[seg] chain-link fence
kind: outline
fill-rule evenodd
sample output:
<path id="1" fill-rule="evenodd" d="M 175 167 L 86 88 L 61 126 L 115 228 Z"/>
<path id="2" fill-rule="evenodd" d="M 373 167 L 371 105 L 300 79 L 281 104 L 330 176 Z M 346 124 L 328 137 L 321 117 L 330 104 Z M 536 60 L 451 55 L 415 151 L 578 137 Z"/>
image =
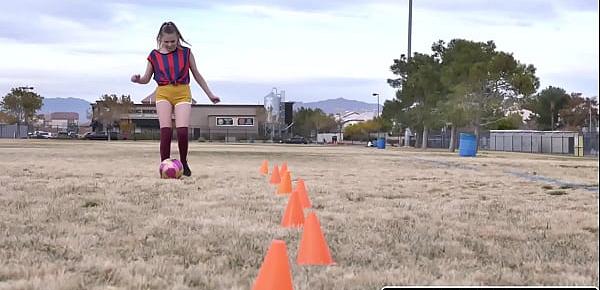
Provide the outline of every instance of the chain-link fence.
<path id="1" fill-rule="evenodd" d="M 508 133 L 504 132 L 496 133 L 488 131 L 481 131 L 479 141 L 479 150 L 514 152 L 539 153 L 546 154 L 557 154 L 582 156 L 598 156 L 599 148 L 599 137 L 598 132 L 530 132 L 524 131 L 520 132 Z M 438 131 L 434 131 L 429 134 L 427 142 L 429 148 L 448 148 L 451 140 L 449 132 Z M 456 148 L 460 147 L 460 134 L 457 134 Z M 411 136 L 411 144 L 415 143 L 414 136 Z"/>
<path id="2" fill-rule="evenodd" d="M 559 154 L 575 154 L 575 142 L 577 137 L 562 134 L 556 135 L 530 134 L 492 134 L 480 138 L 480 148 L 493 151 L 519 152 L 534 153 Z"/>
<path id="3" fill-rule="evenodd" d="M 484 130 L 480 133 L 479 144 L 479 150 L 552 154 L 556 154 L 582 156 L 598 156 L 599 148 L 599 136 L 598 132 L 564 132 L 520 131 L 516 130 L 512 132 L 508 131 L 493 132 Z M 449 148 L 451 140 L 451 133 L 447 130 L 432 131 L 428 134 L 427 143 L 427 147 L 437 149 L 445 149 Z M 365 136 L 361 136 L 357 138 L 349 137 L 344 140 L 345 143 L 354 144 L 360 144 L 376 139 L 369 134 Z M 386 138 L 386 143 L 392 145 L 404 144 L 404 136 L 391 136 L 383 134 Z M 458 149 L 460 145 L 460 133 L 474 133 L 471 131 L 458 130 L 456 137 L 456 148 Z M 409 145 L 414 146 L 422 142 L 417 142 L 416 138 L 422 138 L 422 136 L 410 135 Z"/>
<path id="4" fill-rule="evenodd" d="M 191 140 L 205 141 L 236 142 L 254 142 L 258 140 L 266 140 L 265 136 L 260 134 L 260 131 L 255 128 L 211 128 L 207 127 L 199 128 L 188 128 L 188 138 Z M 129 140 L 160 140 L 160 129 L 156 128 L 145 128 L 143 129 L 135 130 L 134 133 L 127 134 Z M 173 130 L 174 138 L 176 135 L 175 130 Z M 125 133 L 121 133 L 121 135 L 125 135 Z"/>
<path id="5" fill-rule="evenodd" d="M 598 157 L 599 155 L 599 133 L 597 132 L 586 132 L 584 133 L 583 134 L 583 141 L 584 145 L 583 148 L 584 156 L 594 156 Z"/>
<path id="6" fill-rule="evenodd" d="M 25 138 L 27 137 L 28 127 L 26 124 L 12 124 L 10 125 L 6 124 L 0 124 L 0 138 Z"/>

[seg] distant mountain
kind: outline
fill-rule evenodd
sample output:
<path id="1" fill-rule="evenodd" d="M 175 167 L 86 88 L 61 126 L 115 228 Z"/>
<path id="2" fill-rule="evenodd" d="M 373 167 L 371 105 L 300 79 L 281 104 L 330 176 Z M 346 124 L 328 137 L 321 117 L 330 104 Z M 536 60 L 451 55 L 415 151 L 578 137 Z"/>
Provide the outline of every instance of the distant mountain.
<path id="1" fill-rule="evenodd" d="M 342 113 L 346 111 L 365 112 L 372 112 L 377 111 L 377 104 L 362 102 L 363 101 L 350 100 L 342 98 L 338 98 L 334 99 L 330 99 L 321 101 L 304 103 L 302 102 L 295 102 L 294 107 L 295 111 L 301 107 L 309 108 L 313 109 L 318 108 L 329 114 Z M 382 111 L 383 106 L 378 106 Z"/>
<path id="2" fill-rule="evenodd" d="M 377 104 L 369 103 L 341 98 L 313 102 L 294 102 L 294 109 L 298 110 L 301 107 L 316 109 L 314 108 L 319 108 L 329 114 L 342 113 L 346 111 L 354 111 L 359 113 L 368 112 L 377 112 Z M 80 122 L 87 122 L 87 111 L 90 107 L 90 102 L 77 98 L 44 98 L 42 108 L 37 112 L 46 114 L 56 112 L 78 112 Z M 384 107 L 380 105 L 380 111 Z"/>
<path id="3" fill-rule="evenodd" d="M 37 112 L 41 114 L 46 114 L 56 112 L 75 112 L 79 114 L 79 122 L 87 122 L 87 110 L 91 108 L 89 102 L 85 100 L 77 98 L 44 98 L 42 108 Z"/>

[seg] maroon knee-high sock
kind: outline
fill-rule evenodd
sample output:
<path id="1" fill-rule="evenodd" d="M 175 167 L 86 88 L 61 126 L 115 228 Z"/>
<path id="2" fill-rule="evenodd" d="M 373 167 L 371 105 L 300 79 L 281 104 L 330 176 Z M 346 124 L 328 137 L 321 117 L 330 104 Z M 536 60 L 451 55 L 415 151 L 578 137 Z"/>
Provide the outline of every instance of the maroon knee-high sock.
<path id="1" fill-rule="evenodd" d="M 177 135 L 178 145 L 180 157 L 180 161 L 185 165 L 187 165 L 188 142 L 188 127 L 178 127 L 177 130 Z"/>
<path id="2" fill-rule="evenodd" d="M 164 128 L 160 128 L 160 149 L 161 161 L 163 161 L 166 159 L 170 158 L 170 151 L 172 136 L 172 128 L 168 127 L 162 127 Z"/>

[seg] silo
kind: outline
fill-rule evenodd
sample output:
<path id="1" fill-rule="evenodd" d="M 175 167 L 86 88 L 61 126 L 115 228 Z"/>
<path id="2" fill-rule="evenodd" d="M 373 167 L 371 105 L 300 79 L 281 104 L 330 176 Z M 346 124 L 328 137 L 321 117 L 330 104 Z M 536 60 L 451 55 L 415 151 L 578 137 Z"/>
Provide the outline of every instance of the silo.
<path id="1" fill-rule="evenodd" d="M 267 123 L 277 123 L 279 118 L 280 110 L 280 97 L 275 94 L 275 93 L 272 92 L 270 93 L 264 97 L 264 105 L 267 115 Z"/>

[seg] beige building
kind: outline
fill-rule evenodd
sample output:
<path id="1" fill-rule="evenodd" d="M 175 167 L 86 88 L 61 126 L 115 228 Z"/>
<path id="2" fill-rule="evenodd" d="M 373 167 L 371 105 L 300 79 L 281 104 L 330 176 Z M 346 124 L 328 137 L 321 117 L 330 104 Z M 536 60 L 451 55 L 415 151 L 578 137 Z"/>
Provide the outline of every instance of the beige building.
<path id="1" fill-rule="evenodd" d="M 35 124 L 40 129 L 49 131 L 53 133 L 71 131 L 76 131 L 76 129 L 79 125 L 79 114 L 75 112 L 54 112 L 47 114 L 37 116 L 41 119 Z"/>
<path id="2" fill-rule="evenodd" d="M 203 104 L 198 104 L 194 101 L 192 105 L 192 109 L 189 130 L 189 139 L 196 140 L 239 141 L 266 140 L 265 129 L 266 112 L 263 105 L 229 104 L 219 104 L 215 105 Z M 159 139 L 159 124 L 155 104 L 147 97 L 140 104 L 135 104 L 128 115 L 122 117 L 119 126 L 122 136 L 128 139 Z M 92 104 L 93 119 L 92 126 L 96 132 L 103 130 L 102 125 L 97 119 L 97 104 Z M 173 128 L 175 128 L 175 119 L 173 114 Z"/>
<path id="3" fill-rule="evenodd" d="M 49 118 L 47 121 L 49 126 L 54 128 L 55 127 L 59 128 L 60 129 L 67 129 L 70 124 L 75 124 L 73 125 L 77 126 L 79 122 L 79 114 L 75 112 L 54 112 L 49 114 Z"/>

